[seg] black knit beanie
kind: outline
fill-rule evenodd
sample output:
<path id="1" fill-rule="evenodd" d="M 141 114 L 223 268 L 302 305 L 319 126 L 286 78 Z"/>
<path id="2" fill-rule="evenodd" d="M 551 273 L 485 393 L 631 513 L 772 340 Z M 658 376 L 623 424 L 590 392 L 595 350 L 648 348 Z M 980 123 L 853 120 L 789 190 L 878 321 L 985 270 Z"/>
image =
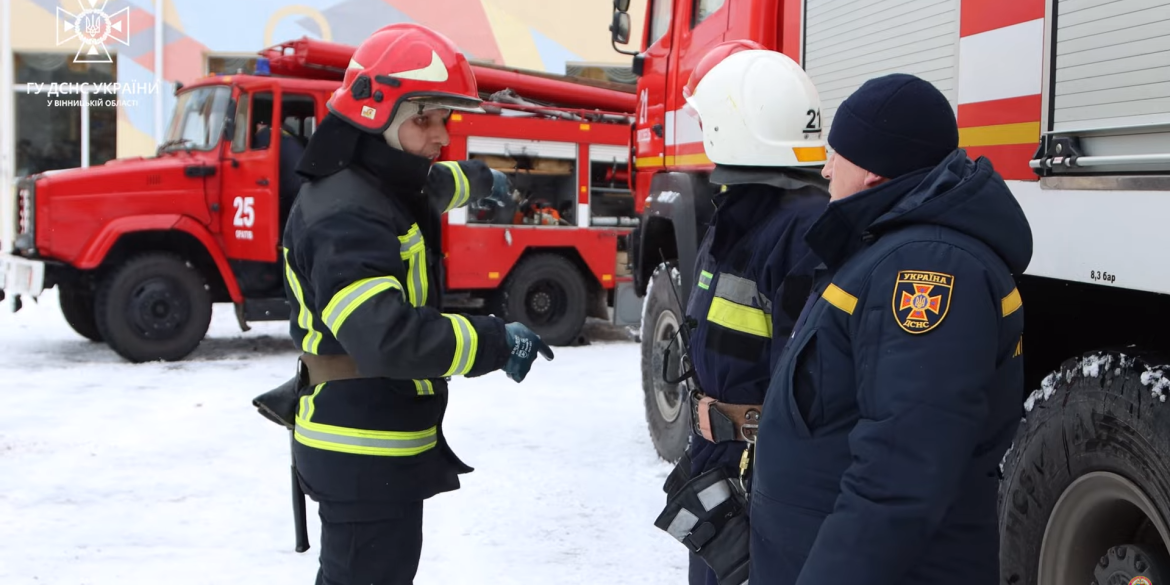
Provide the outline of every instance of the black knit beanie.
<path id="1" fill-rule="evenodd" d="M 883 177 L 892 179 L 917 170 L 936 166 L 958 148 L 958 130 L 955 115 L 945 96 L 929 82 L 909 74 L 892 74 L 867 81 L 841 104 L 833 118 L 827 142 L 834 151 L 863 169 Z"/>

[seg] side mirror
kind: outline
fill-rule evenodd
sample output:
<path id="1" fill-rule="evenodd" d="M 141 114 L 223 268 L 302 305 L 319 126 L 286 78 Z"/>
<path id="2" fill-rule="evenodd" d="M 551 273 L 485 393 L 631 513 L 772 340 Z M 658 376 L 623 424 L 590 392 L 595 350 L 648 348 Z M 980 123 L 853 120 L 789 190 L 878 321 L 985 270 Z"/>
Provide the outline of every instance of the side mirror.
<path id="1" fill-rule="evenodd" d="M 614 13 L 613 21 L 610 28 L 612 39 L 614 44 L 628 44 L 630 37 L 631 20 L 628 13 L 619 11 Z"/>
<path id="2" fill-rule="evenodd" d="M 628 12 L 630 4 L 630 0 L 614 0 L 614 9 L 619 12 Z"/>

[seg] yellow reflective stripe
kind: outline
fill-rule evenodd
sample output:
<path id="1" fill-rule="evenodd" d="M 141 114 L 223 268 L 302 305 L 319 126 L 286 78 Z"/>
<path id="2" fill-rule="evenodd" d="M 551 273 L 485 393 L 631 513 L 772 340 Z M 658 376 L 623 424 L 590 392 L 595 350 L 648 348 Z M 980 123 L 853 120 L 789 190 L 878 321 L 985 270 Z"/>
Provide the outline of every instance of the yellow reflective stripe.
<path id="1" fill-rule="evenodd" d="M 413 380 L 418 395 L 433 395 L 434 391 L 432 381 L 423 379 L 425 380 Z"/>
<path id="2" fill-rule="evenodd" d="M 325 450 L 355 454 L 381 456 L 410 456 L 425 452 L 435 447 L 437 443 L 437 426 L 421 431 L 407 432 L 362 430 L 310 422 L 298 417 L 294 434 L 296 441 L 307 446 Z"/>
<path id="3" fill-rule="evenodd" d="M 417 224 L 413 224 L 406 234 L 398 237 L 400 244 L 400 256 L 406 265 L 408 272 L 407 287 L 412 306 L 419 307 L 425 305 L 428 292 L 428 284 L 426 272 L 425 253 L 425 243 Z"/>
<path id="4" fill-rule="evenodd" d="M 712 300 L 707 317 L 708 321 L 736 331 L 761 337 L 772 338 L 772 325 L 771 321 L 762 309 L 756 308 L 735 303 L 725 299 L 716 297 Z"/>
<path id="5" fill-rule="evenodd" d="M 451 161 L 442 161 L 437 163 L 447 168 L 452 174 L 454 192 L 444 212 L 463 206 L 468 200 L 470 195 L 469 181 L 462 169 L 457 162 Z"/>
<path id="6" fill-rule="evenodd" d="M 1001 300 L 1002 312 L 1003 316 L 1006 317 L 1010 315 L 1022 307 L 1022 298 L 1017 288 L 1013 288 L 1013 290 Z"/>
<path id="7" fill-rule="evenodd" d="M 288 258 L 289 252 L 288 247 L 282 247 L 285 263 L 285 271 L 286 279 L 295 296 L 299 306 L 297 322 L 298 326 L 306 330 L 306 334 L 302 341 L 302 350 L 307 353 L 316 354 L 323 338 L 322 334 L 314 329 L 312 313 L 304 302 L 303 290 L 295 273 L 292 268 Z"/>
<path id="8" fill-rule="evenodd" d="M 857 301 L 856 297 L 848 293 L 831 282 L 822 295 L 823 298 L 835 307 L 851 315 L 856 307 Z"/>
<path id="9" fill-rule="evenodd" d="M 324 310 L 322 319 L 324 323 L 336 337 L 340 328 L 350 314 L 366 301 L 379 293 L 390 289 L 403 290 L 399 281 L 394 276 L 384 276 L 364 279 L 354 282 L 336 293 Z"/>
<path id="10" fill-rule="evenodd" d="M 471 369 L 474 364 L 478 343 L 478 335 L 469 320 L 461 315 L 449 314 L 442 314 L 452 322 L 456 346 L 451 367 L 442 377 L 447 377 L 455 375 L 466 375 Z"/>
<path id="11" fill-rule="evenodd" d="M 315 399 L 325 385 L 325 383 L 319 383 L 314 388 L 314 392 L 310 395 L 302 396 L 300 400 L 300 409 L 297 414 L 297 418 L 302 418 L 307 421 L 311 421 L 315 408 Z"/>
<path id="12" fill-rule="evenodd" d="M 705 271 L 701 271 L 700 276 L 698 283 L 698 286 L 704 290 L 708 290 L 713 277 L 712 273 Z"/>
<path id="13" fill-rule="evenodd" d="M 312 416 L 315 410 L 315 400 L 327 383 L 322 383 L 315 386 L 314 392 L 309 396 L 301 397 L 301 408 L 296 417 L 294 435 L 296 441 L 307 446 L 325 450 L 355 454 L 385 456 L 410 456 L 429 450 L 437 444 L 437 426 L 421 431 L 380 431 L 356 429 L 312 422 Z"/>

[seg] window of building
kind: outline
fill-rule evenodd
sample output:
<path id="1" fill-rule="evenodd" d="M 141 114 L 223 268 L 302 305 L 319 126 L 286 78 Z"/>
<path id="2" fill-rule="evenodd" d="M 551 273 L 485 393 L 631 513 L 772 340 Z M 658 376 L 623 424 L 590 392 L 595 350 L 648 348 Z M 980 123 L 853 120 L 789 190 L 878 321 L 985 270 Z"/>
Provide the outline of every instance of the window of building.
<path id="1" fill-rule="evenodd" d="M 207 57 L 207 74 L 214 74 L 233 75 L 242 74 L 254 74 L 257 61 L 256 57 L 221 55 L 212 55 Z"/>
<path id="2" fill-rule="evenodd" d="M 117 157 L 117 109 L 112 105 L 117 96 L 113 93 L 58 93 L 50 96 L 48 92 L 53 84 L 91 84 L 86 89 L 99 84 L 114 84 L 117 80 L 116 59 L 111 63 L 75 63 L 75 53 L 18 53 L 14 54 L 15 158 L 15 176 L 22 176 L 50 170 L 100 165 Z"/>

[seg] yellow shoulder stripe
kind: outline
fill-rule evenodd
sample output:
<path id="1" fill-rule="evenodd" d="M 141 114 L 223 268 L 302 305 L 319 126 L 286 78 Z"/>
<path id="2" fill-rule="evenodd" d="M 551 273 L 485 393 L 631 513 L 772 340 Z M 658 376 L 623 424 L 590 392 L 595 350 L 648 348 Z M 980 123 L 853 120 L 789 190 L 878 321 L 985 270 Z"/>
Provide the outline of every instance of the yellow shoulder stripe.
<path id="1" fill-rule="evenodd" d="M 852 315 L 855 309 L 857 302 L 857 298 L 840 288 L 836 285 L 831 283 L 822 294 L 823 298 L 832 305 L 848 314 Z"/>
<path id="2" fill-rule="evenodd" d="M 1018 290 L 1018 288 L 1013 288 L 1013 290 L 1001 300 L 1002 309 L 1002 313 L 1005 318 L 1022 307 L 1022 299 Z"/>

